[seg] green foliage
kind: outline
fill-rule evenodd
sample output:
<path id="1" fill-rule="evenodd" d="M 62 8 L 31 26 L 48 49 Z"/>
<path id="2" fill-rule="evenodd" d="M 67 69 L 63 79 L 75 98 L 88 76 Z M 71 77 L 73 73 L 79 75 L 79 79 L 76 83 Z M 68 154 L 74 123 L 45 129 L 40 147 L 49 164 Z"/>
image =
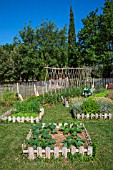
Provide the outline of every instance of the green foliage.
<path id="1" fill-rule="evenodd" d="M 0 47 L 0 82 L 13 82 L 14 80 L 14 74 L 13 76 L 14 72 L 14 63 L 13 59 L 11 55 L 11 51 L 12 51 L 10 48 L 10 47 L 5 48 L 1 46 Z M 7 47 L 7 44 L 6 45 Z"/>
<path id="2" fill-rule="evenodd" d="M 34 148 L 35 149 L 40 146 L 44 149 L 48 146 L 49 147 L 52 149 L 54 149 L 54 146 L 53 145 L 57 142 L 53 139 L 52 138 L 51 134 L 53 134 L 57 133 L 56 126 L 57 125 L 51 124 L 46 123 L 44 127 L 42 128 L 41 129 L 42 124 L 40 122 L 38 125 L 34 125 L 31 127 L 32 131 L 32 137 L 28 140 L 27 141 L 28 145 L 32 145 Z M 60 142 L 65 144 L 62 146 L 65 146 L 69 148 L 73 145 L 74 145 L 78 148 L 86 141 L 77 136 L 77 133 L 81 133 L 83 131 L 83 127 L 78 123 L 77 122 L 73 122 L 72 124 L 71 122 L 71 128 L 70 126 L 70 122 L 69 124 L 65 126 L 63 125 L 59 130 L 59 131 L 63 131 L 63 133 L 64 135 L 69 134 L 71 134 L 65 138 L 67 139 L 65 139 Z"/>
<path id="3" fill-rule="evenodd" d="M 39 113 L 31 112 L 29 113 L 28 111 L 27 113 L 23 112 L 16 112 L 15 114 L 15 112 L 11 114 L 11 117 L 24 117 L 22 116 L 27 117 L 29 117 L 33 116 L 34 118 L 38 116 Z"/>
<path id="4" fill-rule="evenodd" d="M 56 126 L 52 124 L 45 124 L 45 127 L 42 128 L 42 124 L 40 122 L 38 125 L 34 125 L 31 127 L 33 135 L 33 137 L 28 140 L 27 139 L 28 145 L 32 145 L 35 150 L 37 147 L 42 147 L 44 149 L 47 147 L 51 147 L 49 148 L 54 149 L 53 144 L 55 144 L 55 140 L 53 139 L 52 138 L 50 134 L 50 133 L 54 133 L 53 134 L 57 132 L 55 129 L 56 129 Z"/>
<path id="5" fill-rule="evenodd" d="M 98 102 L 97 102 L 94 100 L 89 98 L 84 101 L 83 102 L 82 106 L 81 107 L 83 111 L 83 113 L 87 113 L 85 114 L 89 113 L 88 114 L 94 113 L 94 114 L 99 112 L 99 106 Z"/>
<path id="6" fill-rule="evenodd" d="M 2 101 L 5 105 L 10 106 L 11 106 L 16 102 L 18 101 L 18 98 L 16 94 L 10 91 L 5 91 L 7 92 L 4 92 Z"/>
<path id="7" fill-rule="evenodd" d="M 109 103 L 110 102 L 100 100 L 99 102 L 98 100 L 99 105 L 99 109 L 100 113 L 112 113 L 113 111 L 113 104 Z"/>
<path id="8" fill-rule="evenodd" d="M 70 20 L 68 34 L 68 64 L 70 67 L 74 66 L 72 67 L 77 67 L 78 66 L 77 63 L 78 65 L 77 60 L 76 43 L 76 39 L 75 28 L 74 19 L 74 15 L 72 10 L 72 6 L 70 6 Z"/>
<path id="9" fill-rule="evenodd" d="M 47 93 L 43 95 L 45 96 L 41 95 L 38 97 L 41 104 L 45 104 L 48 103 L 52 105 L 52 104 L 56 104 L 60 102 L 62 102 L 62 100 L 61 96 L 63 96 L 63 98 L 66 98 L 71 99 L 69 98 L 74 97 L 81 96 L 82 92 L 82 87 L 76 88 L 78 87 L 74 88 L 76 87 L 68 87 L 70 88 L 63 89 L 59 89 L 55 91 L 52 91 L 48 93 Z"/>
<path id="10" fill-rule="evenodd" d="M 78 36 L 79 42 L 78 44 L 80 52 L 79 54 L 81 59 L 81 61 L 83 64 L 88 65 L 95 67 L 95 66 L 98 68 L 95 76 L 102 77 L 109 77 L 110 75 L 110 71 L 112 70 L 112 66 L 113 46 L 113 40 L 112 42 L 113 36 L 112 28 L 113 26 L 113 2 L 107 2 L 106 4 L 105 2 L 103 9 L 103 13 L 99 16 L 98 14 L 97 16 L 98 9 L 89 13 L 89 14 L 86 18 L 82 20 L 84 26 L 83 27 L 79 33 Z"/>
<path id="11" fill-rule="evenodd" d="M 87 142 L 78 136 L 77 137 L 77 133 L 81 133 L 83 131 L 83 127 L 78 123 L 77 122 L 73 122 L 72 124 L 71 122 L 71 126 L 70 128 L 70 123 L 67 125 L 66 126 L 62 125 L 59 130 L 59 131 L 63 131 L 64 136 L 65 135 L 70 135 L 66 137 L 66 139 L 60 141 L 61 143 L 65 143 L 62 145 L 68 148 L 71 148 L 72 145 L 77 147 L 78 148 L 83 145 L 83 143 Z"/>
<path id="12" fill-rule="evenodd" d="M 45 71 L 44 66 L 52 66 L 61 67 L 65 66 L 76 67 L 85 65 L 93 67 L 92 76 L 95 77 L 109 77 L 112 69 L 113 43 L 113 30 L 112 32 L 113 24 L 113 1 L 106 1 L 103 7 L 103 13 L 98 16 L 98 9 L 90 12 L 86 17 L 87 18 L 82 19 L 83 24 L 83 28 L 79 31 L 78 36 L 78 42 L 76 42 L 76 37 L 74 21 L 74 15 L 71 6 L 70 9 L 70 20 L 69 24 L 68 37 L 67 36 L 67 30 L 66 26 L 59 30 L 56 25 L 52 22 L 47 20 L 42 22 L 36 29 L 32 28 L 29 22 L 27 26 L 25 25 L 23 29 L 19 31 L 18 37 L 14 37 L 14 41 L 11 45 L 5 44 L 7 45 L 0 46 L 0 81 L 11 82 L 17 81 L 39 80 L 44 80 L 45 75 Z"/>
<path id="13" fill-rule="evenodd" d="M 98 93 L 96 93 L 97 91 L 97 89 L 93 96 L 88 97 L 91 98 L 92 98 L 92 99 L 96 97 L 105 97 L 110 93 L 109 90 L 104 90 L 106 89 L 102 90 L 103 91 L 99 92 L 100 91 L 99 89 Z"/>
<path id="14" fill-rule="evenodd" d="M 95 85 L 95 89 L 94 93 L 96 94 L 97 93 L 102 94 L 100 93 L 105 91 L 106 92 L 108 91 L 104 89 L 106 88 L 104 88 L 102 83 L 98 83 Z"/>
<path id="15" fill-rule="evenodd" d="M 37 97 L 32 97 L 22 102 L 18 102 L 14 104 L 14 109 L 15 107 L 17 111 L 15 112 L 19 112 L 28 113 L 26 112 L 31 113 L 37 113 L 35 112 L 39 113 L 40 107 L 40 103 Z"/>

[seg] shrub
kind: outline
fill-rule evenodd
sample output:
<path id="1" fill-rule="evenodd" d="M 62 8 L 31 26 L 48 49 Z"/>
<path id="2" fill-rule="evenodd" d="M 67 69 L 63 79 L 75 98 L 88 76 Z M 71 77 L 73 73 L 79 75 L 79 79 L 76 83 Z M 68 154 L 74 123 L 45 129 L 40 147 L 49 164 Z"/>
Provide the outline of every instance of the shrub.
<path id="1" fill-rule="evenodd" d="M 83 103 L 81 107 L 83 111 L 83 113 L 87 113 L 85 114 L 89 113 L 88 114 L 94 113 L 94 114 L 99 112 L 99 106 L 98 102 L 89 98 L 87 99 L 83 102 Z"/>
<path id="2" fill-rule="evenodd" d="M 10 106 L 11 106 L 16 102 L 18 101 L 18 97 L 17 94 L 14 93 L 10 91 L 5 91 L 7 92 L 4 92 L 2 101 L 5 105 Z"/>
<path id="3" fill-rule="evenodd" d="M 102 92 L 94 94 L 93 96 L 90 96 L 90 98 L 100 97 L 104 97 L 108 95 L 109 94 L 109 90 L 105 90 L 105 88 Z"/>
<path id="4" fill-rule="evenodd" d="M 113 112 L 113 101 L 111 99 L 104 97 L 97 97 L 93 99 L 98 102 L 100 109 L 99 107 L 100 113 L 109 113 Z"/>
<path id="5" fill-rule="evenodd" d="M 17 110 L 17 112 L 22 112 L 26 113 L 29 112 L 30 113 L 39 112 L 40 108 L 40 103 L 38 99 L 38 97 L 33 97 L 31 98 L 30 98 L 25 101 L 21 102 L 17 102 L 14 106 Z"/>

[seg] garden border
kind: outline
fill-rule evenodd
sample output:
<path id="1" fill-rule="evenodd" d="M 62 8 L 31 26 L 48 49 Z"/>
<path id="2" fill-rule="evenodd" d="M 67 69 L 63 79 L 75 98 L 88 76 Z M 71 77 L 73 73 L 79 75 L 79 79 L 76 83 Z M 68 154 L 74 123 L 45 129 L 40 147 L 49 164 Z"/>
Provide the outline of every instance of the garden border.
<path id="1" fill-rule="evenodd" d="M 69 149 L 66 147 L 62 147 L 60 150 L 59 147 L 54 147 L 54 150 L 51 150 L 50 147 L 46 147 L 45 149 L 40 148 L 42 147 L 37 147 L 37 150 L 33 150 L 33 147 L 31 146 L 27 148 L 29 149 L 26 149 L 26 144 L 24 140 L 24 143 L 22 145 L 22 153 L 24 154 L 28 154 L 28 159 L 33 160 L 37 157 L 46 158 L 50 159 L 51 158 L 51 154 L 52 156 L 53 154 L 55 159 L 59 157 L 60 154 L 64 156 L 66 158 L 68 157 L 68 153 L 71 153 L 73 155 L 77 153 L 82 154 L 83 157 L 84 155 L 84 154 L 92 156 L 93 152 L 93 148 L 91 139 L 83 123 L 80 123 L 80 125 L 82 125 L 85 131 L 86 137 L 88 143 L 88 147 L 86 148 L 83 147 L 85 146 L 80 146 L 78 149 L 74 146 Z M 28 133 L 26 138 L 27 140 L 31 138 L 32 134 L 32 130 L 30 129 L 29 133 Z M 62 125 L 62 123 L 59 123 L 58 125 L 55 123 L 49 123 L 52 124 L 56 125 L 56 128 L 60 128 Z M 46 126 L 45 125 L 45 123 L 42 123 L 42 127 Z M 64 123 L 64 126 L 68 125 L 68 123 Z M 70 124 L 70 128 L 71 126 L 73 124 Z"/>
<path id="2" fill-rule="evenodd" d="M 95 118 L 96 119 L 112 119 L 112 114 L 111 113 L 97 114 L 99 113 L 93 114 L 83 114 L 85 113 L 81 114 L 74 114 L 74 111 L 73 114 L 77 120 L 83 119 L 81 120 L 88 119 L 86 120 L 93 119 Z"/>
<path id="3" fill-rule="evenodd" d="M 44 108 L 40 108 L 40 112 L 38 116 L 35 118 L 33 116 L 29 117 L 23 117 L 25 116 L 20 117 L 19 115 L 18 117 L 12 116 L 14 117 L 8 116 L 2 116 L 0 119 L 4 121 L 7 121 L 7 119 L 9 123 L 10 122 L 12 121 L 13 123 L 17 122 L 20 123 L 24 123 L 26 121 L 32 123 L 37 122 L 35 123 L 39 123 L 42 118 L 42 117 L 44 114 Z M 10 114 L 11 116 L 11 111 L 13 110 L 10 110 Z"/>

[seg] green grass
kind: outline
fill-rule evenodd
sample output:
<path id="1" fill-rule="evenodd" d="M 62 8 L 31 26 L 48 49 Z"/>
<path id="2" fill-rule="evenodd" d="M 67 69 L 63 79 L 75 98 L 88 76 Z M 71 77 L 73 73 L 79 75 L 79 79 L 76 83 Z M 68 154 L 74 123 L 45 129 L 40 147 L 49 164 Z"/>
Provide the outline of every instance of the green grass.
<path id="1" fill-rule="evenodd" d="M 35 160 L 31 161 L 24 157 L 23 156 L 21 152 L 21 145 L 26 137 L 27 133 L 31 126 L 31 124 L 20 124 L 16 123 L 16 124 L 11 123 L 7 124 L 3 123 L 0 124 L 0 170 L 19 170 L 23 169 L 26 170 L 30 169 L 33 170 L 37 170 L 37 168 L 40 170 L 51 170 L 49 169 L 58 170 L 82 170 L 98 170 L 96 169 L 103 170 L 112 170 L 113 168 L 113 119 L 111 120 L 101 120 L 85 121 L 85 125 L 93 141 L 96 140 L 97 142 L 97 155 L 95 159 L 94 160 L 84 161 L 79 158 L 77 158 L 73 161 L 63 159 L 61 160 L 51 160 L 47 161 L 41 160 Z"/>
<path id="2" fill-rule="evenodd" d="M 71 107 L 64 107 L 63 104 L 57 104 L 57 105 L 49 107 L 44 107 L 44 113 L 45 113 L 41 122 L 46 123 L 50 122 L 51 123 L 59 123 L 68 122 L 72 120 L 73 120 L 71 116 L 70 109 L 71 111 Z"/>

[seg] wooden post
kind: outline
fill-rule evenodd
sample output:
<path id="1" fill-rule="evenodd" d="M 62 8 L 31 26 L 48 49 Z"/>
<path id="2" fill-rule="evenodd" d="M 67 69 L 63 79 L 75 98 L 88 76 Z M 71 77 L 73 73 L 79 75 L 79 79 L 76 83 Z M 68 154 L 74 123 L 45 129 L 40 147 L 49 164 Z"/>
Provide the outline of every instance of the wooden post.
<path id="1" fill-rule="evenodd" d="M 22 122 L 23 124 L 25 119 L 23 115 L 22 117 Z"/>
<path id="2" fill-rule="evenodd" d="M 8 116 L 8 121 L 11 121 L 12 120 L 11 116 Z"/>
<path id="3" fill-rule="evenodd" d="M 50 159 L 50 147 L 46 147 L 45 151 L 46 157 L 46 158 Z"/>
<path id="4" fill-rule="evenodd" d="M 54 157 L 55 159 L 59 157 L 59 148 L 58 147 L 54 147 Z"/>
<path id="5" fill-rule="evenodd" d="M 12 119 L 13 121 L 14 124 L 16 121 L 16 119 L 14 115 Z"/>
<path id="6" fill-rule="evenodd" d="M 39 94 L 36 88 L 36 85 L 34 83 L 34 90 L 35 96 L 39 96 Z"/>
<path id="7" fill-rule="evenodd" d="M 94 116 L 94 115 L 92 112 L 91 116 L 91 120 Z"/>
<path id="8" fill-rule="evenodd" d="M 63 154 L 66 159 L 67 157 L 67 148 L 66 147 L 62 147 L 62 156 Z"/>
<path id="9" fill-rule="evenodd" d="M 80 154 L 84 155 L 84 147 L 82 146 L 80 146 L 79 151 Z"/>
<path id="10" fill-rule="evenodd" d="M 88 146 L 87 155 L 92 155 L 93 151 L 93 147 L 92 146 Z"/>
<path id="11" fill-rule="evenodd" d="M 39 123 L 39 117 L 36 117 L 36 123 Z"/>
<path id="12" fill-rule="evenodd" d="M 100 113 L 100 119 L 104 118 L 102 117 L 102 113 Z"/>
<path id="13" fill-rule="evenodd" d="M 71 148 L 71 153 L 73 156 L 76 152 L 76 148 L 77 147 L 73 146 Z"/>
<path id="14" fill-rule="evenodd" d="M 18 115 L 17 120 L 17 122 L 21 123 L 20 122 L 20 117 Z"/>
<path id="15" fill-rule="evenodd" d="M 37 156 L 43 157 L 42 156 L 42 148 L 41 147 L 37 147 Z"/>
<path id="16" fill-rule="evenodd" d="M 34 160 L 35 159 L 33 147 L 28 147 L 28 154 L 29 152 L 28 159 L 30 160 Z"/>
<path id="17" fill-rule="evenodd" d="M 104 114 L 104 119 L 107 119 L 107 113 Z"/>
<path id="18" fill-rule="evenodd" d="M 99 116 L 97 112 L 95 115 L 96 119 L 98 119 L 98 115 Z"/>
<path id="19" fill-rule="evenodd" d="M 21 101 L 23 101 L 22 95 L 18 93 L 18 96 Z"/>
<path id="20" fill-rule="evenodd" d="M 109 119 L 113 118 L 112 117 L 112 114 L 110 112 L 109 114 Z"/>
<path id="21" fill-rule="evenodd" d="M 79 121 L 80 117 L 80 114 L 77 114 L 77 118 Z"/>
<path id="22" fill-rule="evenodd" d="M 32 115 L 31 118 L 31 123 L 34 123 L 34 119 Z"/>
<path id="23" fill-rule="evenodd" d="M 17 82 L 17 92 L 19 95 L 19 86 Z"/>
<path id="24" fill-rule="evenodd" d="M 82 113 L 82 121 L 84 118 L 84 113 Z"/>
<path id="25" fill-rule="evenodd" d="M 89 118 L 89 114 L 87 112 L 86 117 L 88 120 Z"/>
<path id="26" fill-rule="evenodd" d="M 69 107 L 69 102 L 67 98 L 65 98 L 65 107 Z"/>

